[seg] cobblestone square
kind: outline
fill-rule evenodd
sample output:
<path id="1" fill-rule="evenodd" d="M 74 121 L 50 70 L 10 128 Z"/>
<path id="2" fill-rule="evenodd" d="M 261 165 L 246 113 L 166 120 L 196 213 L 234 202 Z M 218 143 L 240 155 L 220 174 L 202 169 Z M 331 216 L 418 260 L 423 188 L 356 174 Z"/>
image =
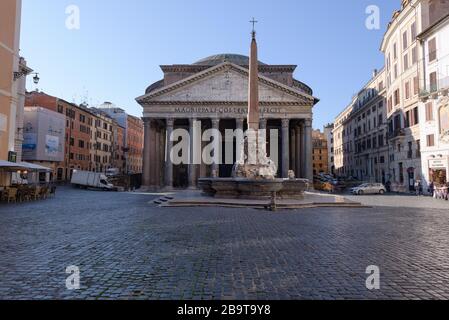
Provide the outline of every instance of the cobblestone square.
<path id="1" fill-rule="evenodd" d="M 156 195 L 133 193 L 115 193 L 87 191 L 64 187 L 59 189 L 56 197 L 45 201 L 0 206 L 0 299 L 379 299 L 449 299 L 449 204 L 431 199 L 406 196 L 363 197 L 356 200 L 390 206 L 359 209 L 332 208 L 271 212 L 247 209 L 203 208 L 160 208 L 151 203 Z M 380 266 L 380 290 L 369 291 L 364 285 L 368 275 L 364 272 L 369 265 Z M 79 266 L 81 288 L 77 290 L 66 290 L 66 267 L 71 265 Z M 424 204 L 419 207 L 414 202 Z"/>

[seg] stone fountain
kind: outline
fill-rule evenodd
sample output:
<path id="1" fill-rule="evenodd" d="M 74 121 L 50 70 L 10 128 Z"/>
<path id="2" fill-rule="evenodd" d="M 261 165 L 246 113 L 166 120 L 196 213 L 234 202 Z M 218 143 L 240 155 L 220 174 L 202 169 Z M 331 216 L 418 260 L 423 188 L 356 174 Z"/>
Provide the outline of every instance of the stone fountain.
<path id="1" fill-rule="evenodd" d="M 248 129 L 245 135 L 244 142 L 240 147 L 243 147 L 242 157 L 235 164 L 233 168 L 233 173 L 231 178 L 205 178 L 199 179 L 199 186 L 205 195 L 223 199 L 229 198 L 238 199 L 260 200 L 277 198 L 300 198 L 309 187 L 309 181 L 306 179 L 296 179 L 293 177 L 286 179 L 280 178 L 276 178 L 277 170 L 275 163 L 267 157 L 266 148 L 266 131 L 259 128 L 260 117 L 259 110 L 259 82 L 256 34 L 253 30 L 252 37 L 249 68 L 248 109 L 247 121 L 248 123 Z"/>

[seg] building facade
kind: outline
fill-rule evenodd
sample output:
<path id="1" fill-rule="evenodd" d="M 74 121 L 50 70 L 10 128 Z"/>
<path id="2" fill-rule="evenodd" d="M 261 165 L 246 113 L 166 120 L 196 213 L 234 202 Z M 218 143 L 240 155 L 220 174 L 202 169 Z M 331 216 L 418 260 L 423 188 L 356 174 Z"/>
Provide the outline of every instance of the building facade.
<path id="1" fill-rule="evenodd" d="M 385 68 L 374 76 L 371 80 L 336 119 L 333 132 L 336 173 L 343 176 L 353 176 L 365 181 L 376 181 L 390 184 L 393 191 L 404 192 L 414 190 L 415 181 L 429 178 L 429 163 L 438 163 L 422 159 L 422 147 L 431 144 L 431 150 L 435 151 L 435 140 L 429 132 L 437 129 L 432 125 L 432 120 L 426 121 L 426 108 L 421 98 L 431 95 L 425 88 L 433 88 L 438 83 L 443 83 L 447 73 L 442 73 L 438 79 L 436 72 L 429 63 L 429 51 L 433 57 L 436 53 L 435 48 L 436 40 L 429 39 L 426 47 L 424 37 L 419 42 L 418 35 L 441 21 L 449 12 L 449 2 L 442 0 L 402 0 L 400 9 L 394 13 L 381 45 L 381 49 L 385 57 Z M 442 58 L 438 70 L 447 69 L 447 62 Z M 447 41 L 442 40 L 441 49 L 445 51 Z M 431 108 L 428 103 L 428 115 Z M 438 63 L 433 62 L 433 67 Z M 380 82 L 384 87 L 380 88 Z M 441 39 L 445 39 L 443 34 Z"/>
<path id="2" fill-rule="evenodd" d="M 419 116 L 421 120 L 420 125 L 421 154 L 423 177 L 423 185 L 427 188 L 431 181 L 436 185 L 442 185 L 448 182 L 449 162 L 449 99 L 448 95 L 449 85 L 449 14 L 447 16 L 439 20 L 421 33 L 418 38 L 421 43 L 425 53 L 424 55 L 422 72 L 423 76 L 422 86 L 420 91 Z"/>
<path id="3" fill-rule="evenodd" d="M 127 155 L 126 162 L 126 168 L 127 172 L 131 174 L 142 173 L 143 167 L 143 142 L 144 130 L 143 121 L 136 117 L 127 114 L 126 146 Z"/>
<path id="4" fill-rule="evenodd" d="M 327 142 L 328 156 L 328 173 L 332 175 L 335 175 L 334 153 L 334 139 L 333 135 L 334 125 L 333 123 L 324 126 L 323 133 L 325 137 Z"/>
<path id="5" fill-rule="evenodd" d="M 66 181 L 70 180 L 74 170 L 90 170 L 90 155 L 91 143 L 92 127 L 95 116 L 85 108 L 56 97 L 47 94 L 43 92 L 34 91 L 26 94 L 26 107 L 42 107 L 65 116 L 65 128 L 64 159 L 57 167 L 54 176 L 56 181 Z"/>
<path id="6" fill-rule="evenodd" d="M 119 153 L 124 153 L 120 156 L 124 158 L 125 165 L 122 172 L 131 173 L 142 173 L 143 161 L 143 140 L 144 130 L 143 121 L 136 117 L 129 115 L 122 109 L 110 102 L 105 102 L 97 107 L 102 111 L 106 113 L 117 122 L 120 127 L 124 130 L 123 134 L 124 140 L 123 150 L 118 150 Z"/>
<path id="7" fill-rule="evenodd" d="M 26 66 L 26 61 L 19 54 L 21 15 L 21 8 L 22 4 L 21 0 L 5 0 L 0 2 L 0 64 L 1 68 L 0 77 L 0 160 L 10 160 L 14 162 L 21 162 L 21 149 L 23 138 L 23 127 L 24 105 L 26 76 L 33 71 Z"/>
<path id="8" fill-rule="evenodd" d="M 337 117 L 333 135 L 336 155 L 335 168 L 338 175 L 345 176 L 350 176 L 362 181 L 373 182 L 381 182 L 385 183 L 388 179 L 388 159 L 387 128 L 385 98 L 385 74 L 384 70 L 379 71 L 375 70 L 372 78 L 358 94 L 354 96 L 350 105 Z"/>
<path id="9" fill-rule="evenodd" d="M 328 165 L 329 161 L 328 156 L 328 144 L 327 139 L 324 133 L 319 130 L 313 130 L 312 134 L 313 144 L 313 174 L 316 175 L 322 173 L 329 174 Z"/>
<path id="10" fill-rule="evenodd" d="M 65 131 L 64 160 L 57 164 L 54 173 L 54 180 L 59 181 L 69 181 L 74 170 L 101 172 L 105 173 L 109 170 L 120 174 L 127 173 L 126 144 L 126 129 L 117 123 L 117 121 L 109 116 L 103 109 L 91 108 L 86 105 L 77 105 L 47 94 L 42 92 L 34 92 L 27 93 L 26 103 L 28 107 L 41 107 L 55 112 L 65 117 Z M 138 150 L 135 154 L 136 171 L 142 163 L 142 155 L 140 152 L 140 161 L 137 159 L 138 155 Z M 140 140 L 134 140 L 142 142 L 143 130 L 141 127 L 140 134 Z"/>
<path id="11" fill-rule="evenodd" d="M 226 129 L 245 129 L 248 103 L 248 57 L 234 54 L 221 54 L 203 59 L 191 65 L 180 65 L 160 66 L 164 73 L 164 79 L 148 87 L 145 94 L 136 100 L 142 105 L 145 129 L 143 182 L 145 186 L 153 188 L 195 187 L 198 178 L 214 176 L 227 177 L 231 176 L 233 164 L 222 161 L 215 161 L 211 164 L 206 164 L 202 160 L 200 164 L 190 163 L 173 164 L 168 156 L 171 152 L 174 143 L 165 137 L 171 137 L 175 129 L 182 128 L 193 133 L 196 124 L 200 125 L 202 135 L 209 129 L 219 130 L 223 137 Z M 288 170 L 293 170 L 298 177 L 313 178 L 312 159 L 312 109 L 318 100 L 312 96 L 312 89 L 292 76 L 296 66 L 290 65 L 267 65 L 259 62 L 259 92 L 261 121 L 260 127 L 279 132 L 278 152 L 272 152 L 270 146 L 266 146 L 271 159 L 278 155 L 278 176 L 288 177 Z M 226 148 L 226 143 L 232 144 L 232 141 L 224 141 L 220 149 L 222 160 L 233 156 L 235 161 L 236 146 L 231 147 L 233 152 Z M 193 148 L 189 153 L 194 154 Z M 192 148 L 196 143 L 191 143 Z"/>
<path id="12" fill-rule="evenodd" d="M 115 143 L 114 138 L 114 131 L 113 127 L 117 125 L 116 122 L 105 113 L 100 111 L 97 109 L 92 109 L 95 115 L 93 122 L 92 134 L 90 137 L 91 148 L 90 149 L 90 171 L 101 172 L 105 172 L 109 169 L 113 169 L 113 158 L 114 160 L 113 152 Z"/>
<path id="13" fill-rule="evenodd" d="M 50 177 L 51 181 L 55 180 L 55 177 L 64 160 L 65 152 L 65 143 L 66 117 L 62 114 L 40 107 L 26 107 L 24 118 L 24 139 L 22 147 L 23 153 L 23 160 L 28 162 L 37 164 L 51 169 Z"/>

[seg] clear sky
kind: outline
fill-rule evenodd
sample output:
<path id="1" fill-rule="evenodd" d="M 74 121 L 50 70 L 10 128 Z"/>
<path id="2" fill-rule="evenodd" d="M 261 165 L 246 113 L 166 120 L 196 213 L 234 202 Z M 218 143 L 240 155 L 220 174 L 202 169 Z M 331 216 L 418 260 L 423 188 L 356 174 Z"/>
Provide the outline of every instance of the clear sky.
<path id="1" fill-rule="evenodd" d="M 332 120 L 350 101 L 352 96 L 369 80 L 373 69 L 383 67 L 384 60 L 379 48 L 387 24 L 394 10 L 400 7 L 400 0 L 324 0 L 320 1 L 298 0 L 229 0 L 223 1 L 207 0 L 53 0 L 23 0 L 21 43 L 21 54 L 27 59 L 29 66 L 39 73 L 41 78 L 38 88 L 50 94 L 79 103 L 86 101 L 91 105 L 96 105 L 108 100 L 125 109 L 131 114 L 141 116 L 141 109 L 134 99 L 142 94 L 148 85 L 162 78 L 161 64 L 189 64 L 207 56 L 219 53 L 235 53 L 248 55 L 249 50 L 251 26 L 249 20 L 254 16 L 259 22 L 257 26 L 260 60 L 268 64 L 298 64 L 295 77 L 313 88 L 315 96 L 321 100 L 314 110 L 314 128 L 320 128 Z M 381 21 L 381 30 L 369 30 L 364 26 L 367 15 L 364 10 L 371 4 L 380 7 Z M 80 30 L 70 30 L 66 26 L 66 7 L 74 4 L 80 8 Z M 33 91 L 36 87 L 29 78 L 27 89 Z"/>

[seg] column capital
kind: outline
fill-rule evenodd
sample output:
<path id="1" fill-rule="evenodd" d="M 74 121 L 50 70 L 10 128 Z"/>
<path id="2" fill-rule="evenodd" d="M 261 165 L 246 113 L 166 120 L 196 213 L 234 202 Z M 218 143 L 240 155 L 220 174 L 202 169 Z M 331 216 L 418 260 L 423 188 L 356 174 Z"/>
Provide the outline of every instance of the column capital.
<path id="1" fill-rule="evenodd" d="M 288 128 L 290 123 L 290 119 L 283 119 L 281 120 L 282 124 L 282 128 Z"/>
<path id="2" fill-rule="evenodd" d="M 312 119 L 305 119 L 304 121 L 304 125 L 307 127 L 311 127 L 312 125 Z"/>
<path id="3" fill-rule="evenodd" d="M 166 122 L 167 127 L 173 127 L 174 125 L 174 119 L 172 118 L 168 118 L 167 117 Z"/>
<path id="4" fill-rule="evenodd" d="M 211 119 L 212 127 L 218 127 L 220 122 L 220 119 L 218 118 L 213 118 Z"/>

